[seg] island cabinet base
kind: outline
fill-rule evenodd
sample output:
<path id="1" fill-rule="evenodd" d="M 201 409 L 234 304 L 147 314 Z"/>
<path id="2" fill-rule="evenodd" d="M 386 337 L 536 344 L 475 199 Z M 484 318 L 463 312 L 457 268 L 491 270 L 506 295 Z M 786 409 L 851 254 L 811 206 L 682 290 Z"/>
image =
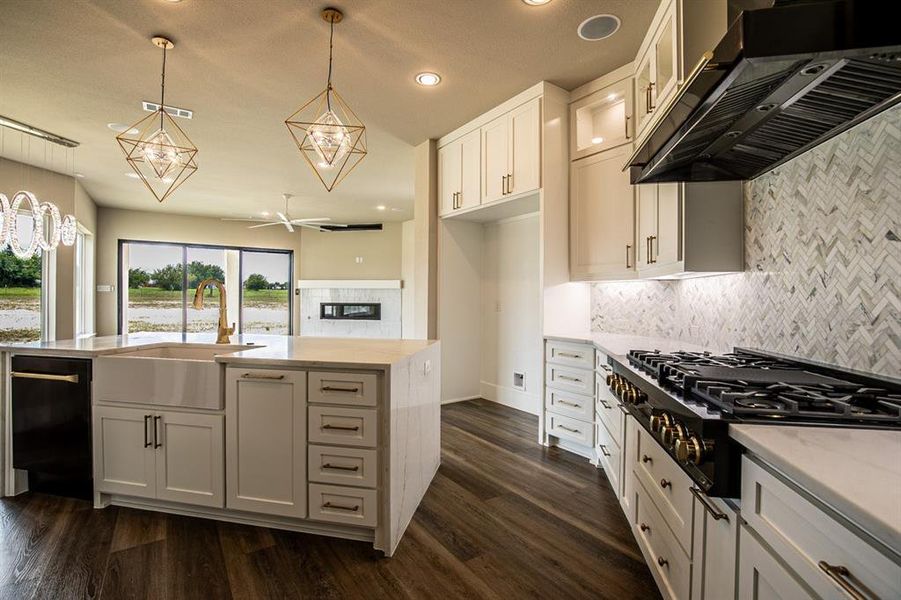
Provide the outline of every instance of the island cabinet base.
<path id="1" fill-rule="evenodd" d="M 94 437 L 95 507 L 120 506 L 370 542 L 387 556 L 393 555 L 440 464 L 440 349 L 436 343 L 382 367 L 363 368 L 319 363 L 268 363 L 239 359 L 222 366 L 224 410 L 133 405 L 126 407 L 94 398 Z"/>

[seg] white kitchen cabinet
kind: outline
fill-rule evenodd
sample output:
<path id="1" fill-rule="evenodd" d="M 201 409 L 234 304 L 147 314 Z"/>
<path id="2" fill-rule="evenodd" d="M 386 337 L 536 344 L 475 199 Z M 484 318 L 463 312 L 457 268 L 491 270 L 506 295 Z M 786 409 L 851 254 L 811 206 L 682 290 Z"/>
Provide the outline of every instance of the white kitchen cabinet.
<path id="1" fill-rule="evenodd" d="M 292 517 L 307 517 L 306 457 L 306 373 L 298 371 L 266 369 L 246 369 L 230 367 L 226 371 L 226 463 L 227 483 L 226 506 L 231 509 Z"/>
<path id="2" fill-rule="evenodd" d="M 440 214 L 444 216 L 458 210 L 478 206 L 481 201 L 481 140 L 479 131 L 473 131 L 439 149 L 438 153 L 439 167 L 438 171 L 439 181 L 439 196 Z"/>
<path id="3" fill-rule="evenodd" d="M 636 277 L 635 262 L 635 187 L 630 184 L 628 173 L 623 173 L 622 168 L 631 151 L 631 146 L 627 145 L 573 162 L 571 169 L 570 236 L 570 263 L 571 279 L 578 280 L 628 279 Z"/>
<path id="4" fill-rule="evenodd" d="M 570 159 L 576 160 L 632 142 L 634 127 L 632 116 L 633 104 L 633 78 L 629 77 L 606 86 L 574 102 L 570 108 L 571 138 Z"/>
<path id="5" fill-rule="evenodd" d="M 797 576 L 764 547 L 747 527 L 742 524 L 740 536 L 740 547 L 738 589 L 738 599 L 743 600 L 800 600 L 816 598 L 809 589 L 799 580 Z"/>
<path id="6" fill-rule="evenodd" d="M 216 507 L 223 507 L 224 486 L 223 415 L 120 408 L 100 405 L 94 407 L 95 492 L 167 500 L 180 503 Z"/>
<path id="7" fill-rule="evenodd" d="M 638 67 L 635 83 L 637 129 L 640 136 L 657 108 L 667 102 L 676 89 L 677 79 L 677 66 L 679 62 L 677 20 L 677 1 L 664 2 L 668 6 L 658 25 L 637 61 Z"/>
<path id="8" fill-rule="evenodd" d="M 693 562 L 691 592 L 691 600 L 727 600 L 736 598 L 736 588 L 739 520 L 737 511 L 721 498 L 710 498 L 698 490 L 694 505 L 693 548 L 692 554 Z"/>
<path id="9" fill-rule="evenodd" d="M 540 99 L 536 98 L 496 118 L 481 128 L 483 164 L 482 169 L 482 203 L 489 203 L 507 196 L 537 190 L 541 184 L 541 122 Z"/>
<path id="10" fill-rule="evenodd" d="M 224 507 L 224 488 L 225 464 L 223 442 L 223 416 L 218 414 L 208 414 L 165 412 L 154 416 L 157 439 L 156 468 L 156 498 L 163 500 L 216 507 Z"/>
<path id="11" fill-rule="evenodd" d="M 638 237 L 637 266 L 639 273 L 651 267 L 664 268 L 678 263 L 682 257 L 682 187 L 675 183 L 638 185 Z"/>
<path id="12" fill-rule="evenodd" d="M 93 413 L 94 486 L 96 492 L 147 498 L 154 498 L 156 494 L 155 450 L 153 446 L 153 413 L 147 410 L 101 406 L 94 406 Z"/>

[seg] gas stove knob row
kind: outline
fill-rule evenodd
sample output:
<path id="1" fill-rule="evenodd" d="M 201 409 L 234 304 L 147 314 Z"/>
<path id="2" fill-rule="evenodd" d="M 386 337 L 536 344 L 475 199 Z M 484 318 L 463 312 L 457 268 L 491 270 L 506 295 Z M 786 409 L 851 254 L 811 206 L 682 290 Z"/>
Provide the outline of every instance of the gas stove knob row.
<path id="1" fill-rule="evenodd" d="M 705 440 L 691 434 L 687 439 L 681 440 L 676 440 L 674 449 L 676 457 L 679 461 L 692 463 L 698 465 L 702 464 L 706 458 L 712 453 L 714 444 L 713 440 Z"/>
<path id="2" fill-rule="evenodd" d="M 662 428 L 670 426 L 674 423 L 674 419 L 668 412 L 663 411 L 651 415 L 650 420 L 650 428 L 653 433 L 657 433 L 661 432 Z"/>
<path id="3" fill-rule="evenodd" d="M 664 426 L 661 430 L 661 438 L 665 446 L 670 449 L 674 449 L 675 443 L 679 440 L 686 440 L 689 434 L 687 428 L 680 422 L 677 421 L 668 426 Z"/>

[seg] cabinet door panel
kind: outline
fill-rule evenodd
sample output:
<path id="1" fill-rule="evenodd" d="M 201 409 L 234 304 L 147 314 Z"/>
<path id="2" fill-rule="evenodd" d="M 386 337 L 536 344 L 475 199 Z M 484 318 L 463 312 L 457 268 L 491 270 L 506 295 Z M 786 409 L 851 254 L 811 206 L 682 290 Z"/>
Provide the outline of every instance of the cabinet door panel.
<path id="1" fill-rule="evenodd" d="M 679 183 L 658 184 L 657 197 L 657 223 L 654 243 L 652 249 L 654 254 L 655 266 L 660 266 L 675 263 L 682 259 L 682 196 Z"/>
<path id="2" fill-rule="evenodd" d="M 509 115 L 503 115 L 484 126 L 481 130 L 483 168 L 482 173 L 482 204 L 499 199 L 505 195 L 505 179 L 509 172 L 508 148 L 509 142 Z"/>
<path id="3" fill-rule="evenodd" d="M 439 205 L 441 214 L 444 215 L 455 211 L 455 195 L 460 191 L 461 173 L 461 146 L 458 140 L 438 149 Z"/>
<path id="4" fill-rule="evenodd" d="M 306 405 L 305 401 L 306 375 L 302 372 L 228 368 L 226 378 L 227 483 L 227 508 L 285 516 L 306 517 Z"/>
<path id="5" fill-rule="evenodd" d="M 797 576 L 772 555 L 769 550 L 762 546 L 746 527 L 742 525 L 740 542 L 738 596 L 741 600 L 801 600 L 815 597 L 798 581 Z"/>
<path id="6" fill-rule="evenodd" d="M 736 595 L 736 584 L 738 537 L 738 514 L 720 498 L 705 498 L 710 505 L 721 513 L 726 518 L 715 519 L 696 498 L 694 502 L 693 557 L 693 568 L 691 600 L 717 600 L 734 599 Z"/>
<path id="7" fill-rule="evenodd" d="M 570 117 L 571 123 L 571 160 L 582 158 L 628 143 L 632 140 L 634 131 L 633 106 L 633 78 L 627 78 L 597 91 L 571 105 Z"/>
<path id="8" fill-rule="evenodd" d="M 480 205 L 481 199 L 481 135 L 477 129 L 463 137 L 461 141 L 461 167 L 460 204 L 462 208 L 467 208 Z"/>
<path id="9" fill-rule="evenodd" d="M 654 64 L 654 69 L 653 73 L 654 83 L 651 96 L 653 112 L 666 103 L 676 90 L 678 57 L 676 9 L 674 2 L 667 13 L 657 33 L 653 44 Z"/>
<path id="10" fill-rule="evenodd" d="M 629 277 L 634 274 L 634 188 L 629 181 L 629 174 L 622 171 L 623 162 L 628 158 L 630 147 L 625 146 L 573 162 L 571 178 L 571 270 L 574 279 L 581 279 Z"/>
<path id="11" fill-rule="evenodd" d="M 511 176 L 512 180 L 509 185 L 509 193 L 516 194 L 536 190 L 540 187 L 541 170 L 540 151 L 541 112 L 539 99 L 535 99 L 514 110 L 510 114 L 510 168 L 508 172 Z"/>
<path id="12" fill-rule="evenodd" d="M 220 508 L 224 506 L 224 477 L 223 416 L 213 415 L 166 412 L 158 415 L 156 426 L 158 435 L 156 460 L 157 482 L 157 498 L 172 501 Z"/>
<path id="13" fill-rule="evenodd" d="M 652 62 L 653 54 L 650 50 L 641 58 L 636 73 L 635 84 L 635 106 L 636 136 L 640 137 L 649 121 L 651 114 L 651 98 L 649 90 L 653 81 L 652 70 Z"/>
<path id="14" fill-rule="evenodd" d="M 152 413 L 143 410 L 95 406 L 93 410 L 94 442 L 94 485 L 97 492 L 152 498 L 156 495 L 155 459 L 152 441 Z"/>
<path id="15" fill-rule="evenodd" d="M 638 226 L 637 249 L 637 264 L 639 270 L 646 268 L 653 264 L 654 256 L 654 251 L 652 247 L 653 237 L 657 236 L 658 194 L 658 184 L 642 184 L 637 186 Z"/>

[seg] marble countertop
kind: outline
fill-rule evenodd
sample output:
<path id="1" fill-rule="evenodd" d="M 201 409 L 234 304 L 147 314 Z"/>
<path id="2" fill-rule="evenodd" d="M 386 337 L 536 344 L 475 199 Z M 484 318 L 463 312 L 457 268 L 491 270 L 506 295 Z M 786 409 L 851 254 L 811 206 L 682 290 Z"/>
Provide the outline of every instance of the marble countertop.
<path id="1" fill-rule="evenodd" d="M 634 349 L 659 350 L 663 352 L 670 352 L 679 350 L 694 351 L 715 350 L 701 346 L 672 339 L 600 332 L 594 331 L 582 330 L 580 331 L 565 331 L 549 333 L 545 333 L 544 337 L 548 339 L 577 342 L 592 342 L 598 349 L 607 354 L 624 355 L 630 350 Z"/>
<path id="2" fill-rule="evenodd" d="M 431 340 L 404 340 L 308 337 L 258 334 L 231 335 L 231 347 L 224 348 L 227 352 L 216 357 L 217 362 L 229 364 L 286 366 L 299 365 L 315 366 L 388 367 L 438 342 Z M 11 352 L 19 354 L 92 358 L 176 343 L 181 344 L 215 344 L 215 334 L 146 333 L 120 336 L 106 336 L 49 342 L 17 343 L 0 344 L 0 352 Z M 255 346 L 245 349 L 233 347 L 239 345 Z"/>
<path id="3" fill-rule="evenodd" d="M 750 451 L 775 467 L 800 486 L 891 548 L 901 548 L 901 431 L 815 427 L 753 425 L 729 425 L 730 436 Z"/>

